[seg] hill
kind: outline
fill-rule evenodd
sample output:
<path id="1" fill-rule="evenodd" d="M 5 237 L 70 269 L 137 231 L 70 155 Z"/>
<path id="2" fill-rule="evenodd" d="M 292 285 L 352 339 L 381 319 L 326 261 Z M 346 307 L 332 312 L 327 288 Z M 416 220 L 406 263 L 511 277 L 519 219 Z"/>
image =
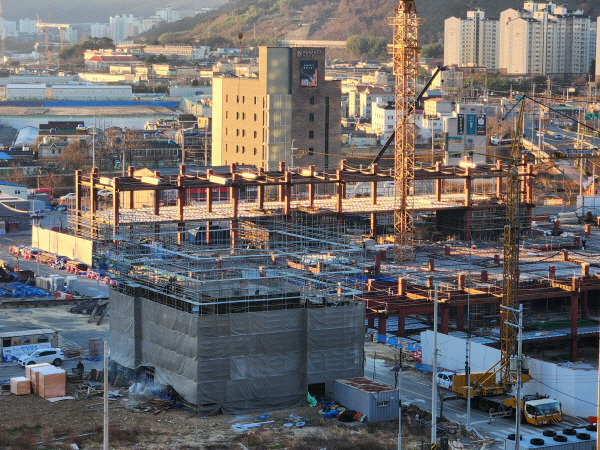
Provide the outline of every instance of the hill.
<path id="1" fill-rule="evenodd" d="M 320 0 L 316 2 L 304 0 L 236 0 L 228 3 L 211 14 L 190 19 L 184 23 L 166 24 L 151 31 L 141 38 L 148 41 L 157 40 L 164 42 L 201 42 L 212 36 L 222 36 L 237 42 L 236 35 L 242 30 L 247 37 L 287 39 L 319 39 L 342 40 L 351 35 L 367 35 L 391 38 L 391 28 L 388 24 L 388 17 L 392 17 L 397 6 L 397 0 L 365 0 L 360 2 L 345 0 Z M 498 17 L 502 10 L 512 7 L 522 7 L 523 1 L 507 0 L 496 0 L 492 2 L 484 0 L 416 0 L 420 21 L 419 38 L 422 44 L 438 41 L 443 35 L 443 21 L 450 16 L 465 17 L 467 11 L 478 7 L 484 10 L 488 17 Z M 565 3 L 571 8 L 581 8 L 587 14 L 595 18 L 600 14 L 600 2 L 590 0 L 577 2 L 572 0 Z"/>

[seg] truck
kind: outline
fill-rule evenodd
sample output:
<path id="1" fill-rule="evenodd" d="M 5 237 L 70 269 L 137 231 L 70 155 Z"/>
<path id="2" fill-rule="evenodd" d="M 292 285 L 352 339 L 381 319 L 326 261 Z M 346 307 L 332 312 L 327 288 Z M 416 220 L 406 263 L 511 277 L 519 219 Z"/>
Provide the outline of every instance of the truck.
<path id="1" fill-rule="evenodd" d="M 486 372 L 471 372 L 470 379 L 472 388 L 470 390 L 471 405 L 480 409 L 481 411 L 499 416 L 514 417 L 516 412 L 517 399 L 506 392 L 506 387 L 496 381 L 495 373 Z M 561 422 L 562 420 L 561 403 L 544 395 L 534 394 L 532 395 L 524 395 L 521 400 L 521 422 L 537 426 Z M 465 399 L 469 397 L 467 390 L 467 376 L 463 373 L 452 376 L 452 391 L 457 397 Z M 525 372 L 522 376 L 523 382 L 529 381 L 532 377 Z"/>
<path id="2" fill-rule="evenodd" d="M 490 144 L 495 146 L 512 144 L 514 140 L 514 138 L 501 138 L 500 136 L 496 135 L 492 135 L 490 139 Z"/>

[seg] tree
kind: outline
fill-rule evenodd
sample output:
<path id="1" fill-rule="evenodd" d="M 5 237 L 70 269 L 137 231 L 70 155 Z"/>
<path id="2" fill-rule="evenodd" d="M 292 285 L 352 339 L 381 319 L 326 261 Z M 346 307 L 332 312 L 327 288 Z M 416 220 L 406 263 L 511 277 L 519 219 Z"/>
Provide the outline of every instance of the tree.
<path id="1" fill-rule="evenodd" d="M 435 43 L 424 46 L 421 50 L 421 54 L 423 57 L 430 58 L 439 58 L 443 57 L 444 49 L 443 45 L 440 43 Z"/>
<path id="2" fill-rule="evenodd" d="M 92 162 L 89 152 L 89 147 L 85 141 L 70 142 L 59 157 L 59 162 L 67 172 L 72 172 L 76 170 L 83 169 L 90 166 Z"/>

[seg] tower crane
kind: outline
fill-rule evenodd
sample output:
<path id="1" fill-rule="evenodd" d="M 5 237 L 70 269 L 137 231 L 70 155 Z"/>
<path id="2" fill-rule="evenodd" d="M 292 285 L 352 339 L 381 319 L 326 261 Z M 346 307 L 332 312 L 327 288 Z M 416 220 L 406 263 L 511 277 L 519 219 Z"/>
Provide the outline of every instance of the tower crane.
<path id="1" fill-rule="evenodd" d="M 5 40 L 6 34 L 4 18 L 3 19 L 2 5 L 1 0 L 0 1 L 0 25 L 2 29 L 1 35 L 0 50 L 1 55 L 0 53 L 1 62 L 4 63 L 5 59 Z"/>
<path id="2" fill-rule="evenodd" d="M 416 101 L 416 81 L 418 69 L 418 21 L 416 8 L 414 0 L 400 0 L 395 16 L 390 19 L 393 29 L 393 38 L 392 51 L 395 79 L 395 109 L 396 117 L 395 122 L 394 181 L 395 195 L 394 218 L 394 258 L 396 262 L 411 260 L 413 256 L 413 222 L 412 209 L 409 204 L 414 179 L 415 143 L 415 125 L 413 113 Z"/>

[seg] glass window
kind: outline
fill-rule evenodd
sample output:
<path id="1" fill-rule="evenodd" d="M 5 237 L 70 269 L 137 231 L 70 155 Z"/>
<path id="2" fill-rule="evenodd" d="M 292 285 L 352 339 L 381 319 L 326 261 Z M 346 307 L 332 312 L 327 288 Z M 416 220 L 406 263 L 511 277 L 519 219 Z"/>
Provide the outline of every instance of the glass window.
<path id="1" fill-rule="evenodd" d="M 310 122 L 314 122 L 314 113 L 310 113 L 309 116 L 309 120 Z"/>
<path id="2" fill-rule="evenodd" d="M 310 139 L 314 138 L 314 131 L 312 130 L 310 130 L 308 136 Z"/>
<path id="3" fill-rule="evenodd" d="M 314 105 L 315 103 L 315 98 L 316 97 L 312 96 L 310 98 L 310 104 Z"/>

